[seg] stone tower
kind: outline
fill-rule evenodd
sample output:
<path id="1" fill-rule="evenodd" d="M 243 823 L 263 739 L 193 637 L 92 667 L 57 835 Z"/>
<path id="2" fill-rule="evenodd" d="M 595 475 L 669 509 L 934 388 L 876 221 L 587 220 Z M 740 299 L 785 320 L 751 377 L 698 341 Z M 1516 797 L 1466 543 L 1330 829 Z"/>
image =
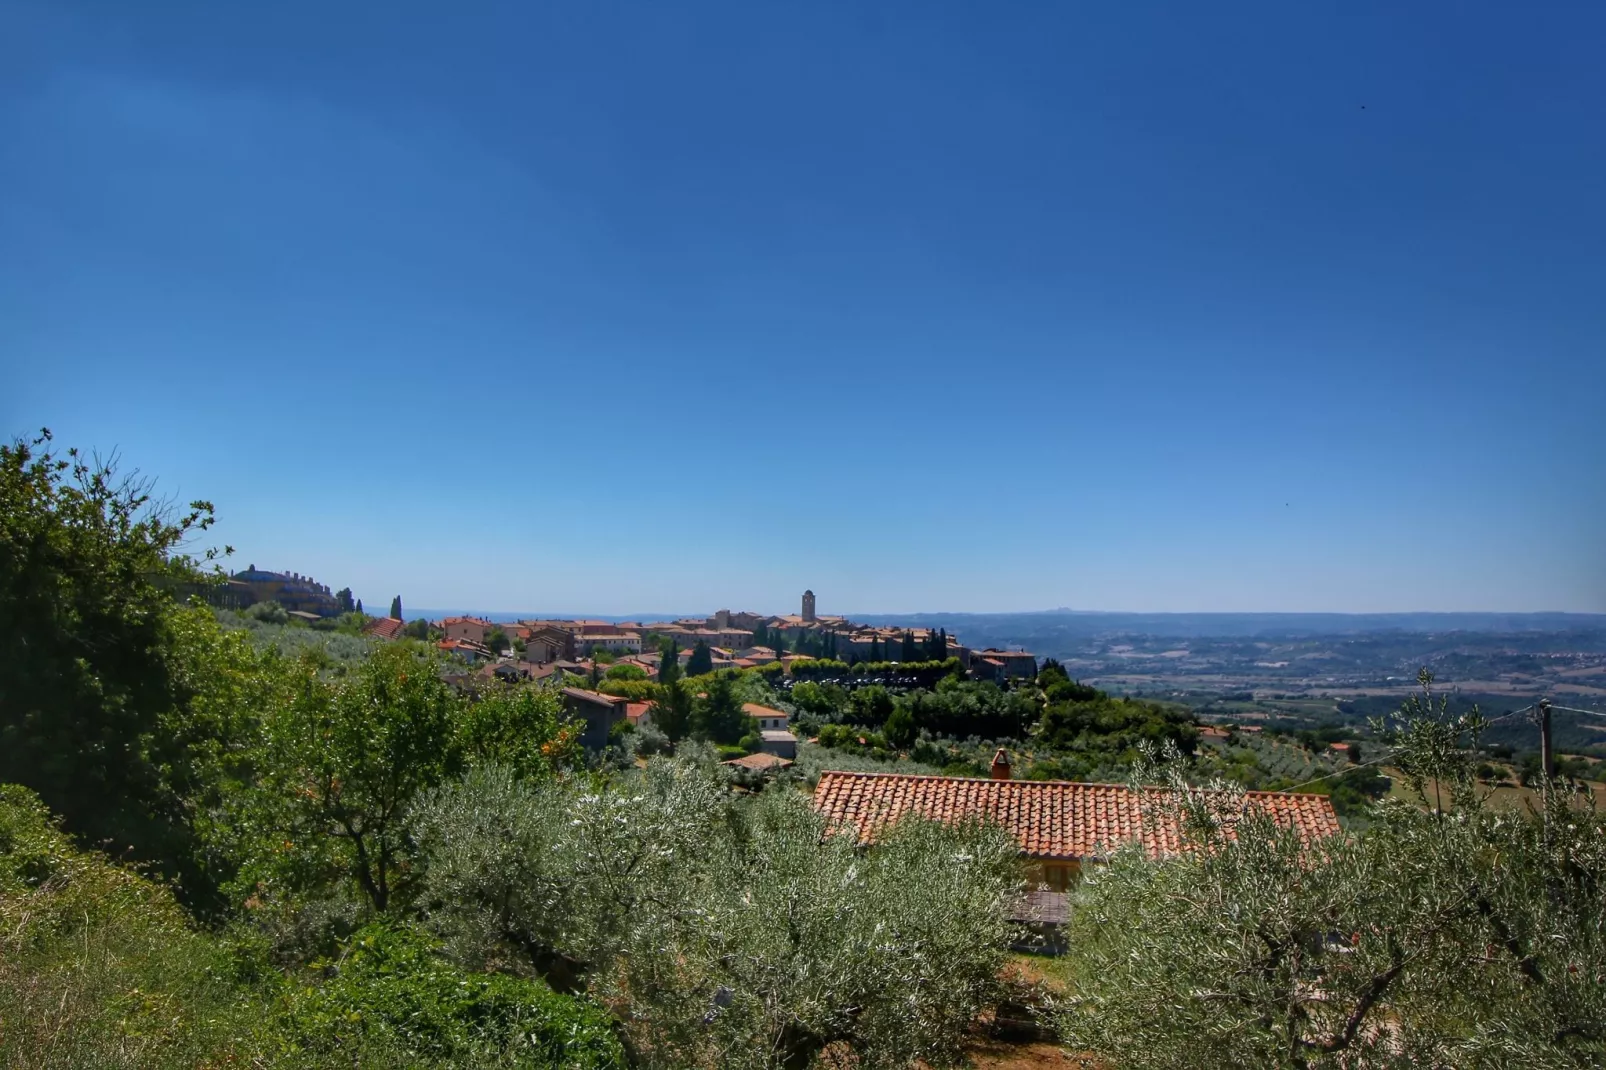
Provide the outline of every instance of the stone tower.
<path id="1" fill-rule="evenodd" d="M 812 590 L 807 590 L 802 594 L 801 615 L 804 622 L 814 622 L 816 618 L 815 596 Z"/>

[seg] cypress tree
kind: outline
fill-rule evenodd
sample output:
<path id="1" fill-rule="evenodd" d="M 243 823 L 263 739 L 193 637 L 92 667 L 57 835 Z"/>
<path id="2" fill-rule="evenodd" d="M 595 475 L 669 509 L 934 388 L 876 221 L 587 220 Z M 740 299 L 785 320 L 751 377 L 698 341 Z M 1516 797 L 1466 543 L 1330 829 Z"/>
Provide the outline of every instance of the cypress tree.
<path id="1" fill-rule="evenodd" d="M 702 640 L 698 640 L 688 660 L 685 671 L 688 677 L 703 675 L 713 671 L 711 651 L 706 642 Z"/>
<path id="2" fill-rule="evenodd" d="M 402 619 L 402 602 L 400 596 L 398 595 L 393 598 L 390 609 L 390 617 L 396 619 Z"/>

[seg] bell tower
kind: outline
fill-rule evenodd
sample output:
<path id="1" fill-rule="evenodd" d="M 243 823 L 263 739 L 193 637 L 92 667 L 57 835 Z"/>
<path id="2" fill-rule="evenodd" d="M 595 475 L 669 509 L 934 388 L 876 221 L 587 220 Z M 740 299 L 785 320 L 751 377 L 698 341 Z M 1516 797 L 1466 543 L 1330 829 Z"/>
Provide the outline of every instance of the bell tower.
<path id="1" fill-rule="evenodd" d="M 812 590 L 807 590 L 802 594 L 801 609 L 801 615 L 804 622 L 811 623 L 816 621 L 816 611 L 815 596 Z"/>

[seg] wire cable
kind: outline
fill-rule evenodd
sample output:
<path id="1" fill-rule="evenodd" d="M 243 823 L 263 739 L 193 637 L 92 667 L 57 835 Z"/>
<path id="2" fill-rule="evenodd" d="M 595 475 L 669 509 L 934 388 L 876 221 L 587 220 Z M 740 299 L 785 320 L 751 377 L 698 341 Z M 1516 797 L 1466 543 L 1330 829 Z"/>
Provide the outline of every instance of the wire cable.
<path id="1" fill-rule="evenodd" d="M 1590 710 L 1556 705 L 1552 704 L 1549 708 L 1553 711 L 1558 711 L 1578 713 L 1599 717 L 1606 717 L 1606 711 Z"/>
<path id="2" fill-rule="evenodd" d="M 1335 770 L 1331 772 L 1284 789 L 1277 789 L 1274 793 L 1291 793 L 1297 791 L 1301 788 L 1326 780 L 1332 777 L 1344 775 L 1352 771 L 1383 763 L 1393 758 L 1400 751 L 1396 749 L 1383 756 L 1373 760 L 1357 764 L 1345 769 Z"/>
<path id="3" fill-rule="evenodd" d="M 1344 775 L 1352 771 L 1380 764 L 1389 761 L 1400 753 L 1401 748 L 1396 748 L 1381 757 L 1331 772 L 1284 789 L 1277 789 L 1276 793 L 1292 793 L 1304 787 L 1338 776 Z M 1514 710 L 1485 721 L 1483 727 L 1526 713 L 1536 705 L 1531 703 L 1529 706 Z"/>
<path id="4" fill-rule="evenodd" d="M 1530 712 L 1535 708 L 1536 703 L 1530 703 L 1529 705 L 1489 719 L 1484 722 L 1485 726 L 1497 723 L 1504 720 Z"/>

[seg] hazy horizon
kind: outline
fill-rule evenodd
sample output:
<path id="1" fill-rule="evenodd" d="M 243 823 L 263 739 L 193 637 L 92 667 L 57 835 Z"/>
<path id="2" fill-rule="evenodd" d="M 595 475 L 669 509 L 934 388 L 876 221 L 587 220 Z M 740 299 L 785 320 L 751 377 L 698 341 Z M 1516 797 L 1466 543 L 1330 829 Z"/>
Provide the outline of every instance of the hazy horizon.
<path id="1" fill-rule="evenodd" d="M 978 610 L 852 611 L 830 614 L 864 622 L 890 618 L 1070 616 L 1152 618 L 1222 617 L 1227 618 L 1448 618 L 1556 618 L 1606 624 L 1606 613 L 1555 611 L 1450 611 L 1428 610 L 1375 612 L 1301 611 L 1143 611 L 1058 608 L 1011 610 Z M 475 615 L 498 623 L 523 619 L 575 620 L 579 619 L 648 622 L 710 617 L 715 610 L 672 612 L 621 612 L 590 610 L 488 610 L 469 607 L 410 607 L 404 600 L 404 616 L 409 619 L 424 617 L 434 620 L 449 615 Z M 754 612 L 776 617 L 796 612 L 796 608 L 785 610 L 767 610 L 750 607 L 721 606 L 735 612 Z M 365 601 L 365 610 L 383 613 L 388 609 L 388 600 L 371 605 Z"/>

